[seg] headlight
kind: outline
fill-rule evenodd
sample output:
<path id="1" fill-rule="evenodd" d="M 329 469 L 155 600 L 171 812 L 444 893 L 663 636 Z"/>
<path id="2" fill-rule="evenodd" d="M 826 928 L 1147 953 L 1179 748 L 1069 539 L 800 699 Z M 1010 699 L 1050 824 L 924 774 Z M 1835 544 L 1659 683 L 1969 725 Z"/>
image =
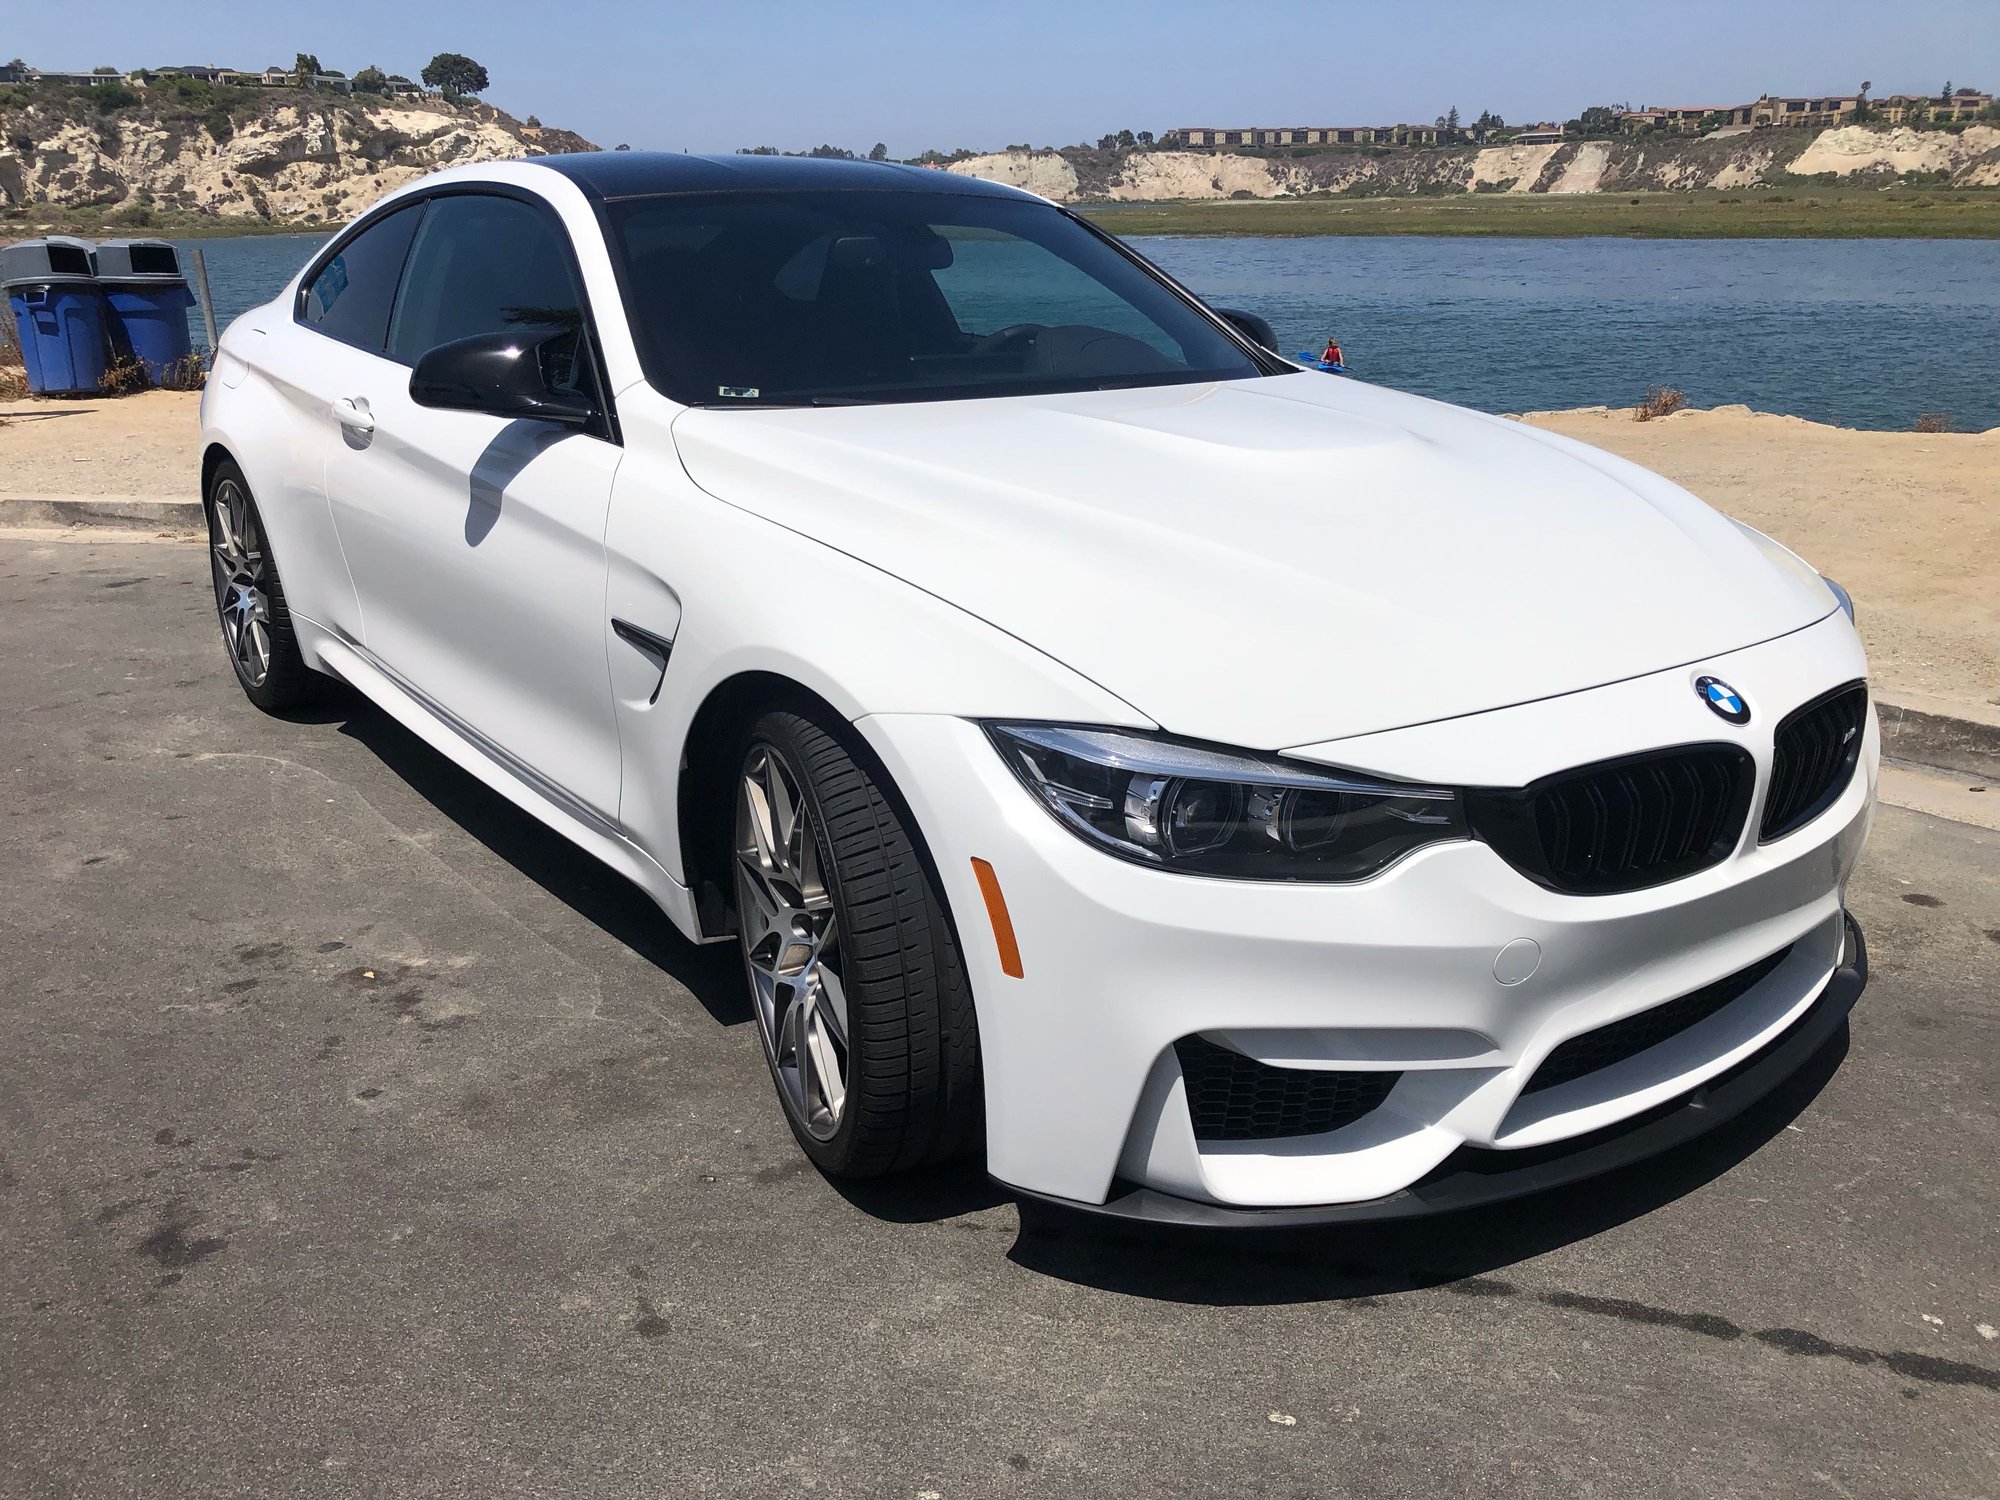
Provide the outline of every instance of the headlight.
<path id="1" fill-rule="evenodd" d="M 1822 581 L 1834 596 L 1839 607 L 1852 624 L 1855 619 L 1855 608 L 1850 595 L 1841 585 L 1824 575 L 1820 575 Z"/>
<path id="2" fill-rule="evenodd" d="M 1128 732 L 1061 725 L 987 724 L 987 732 L 1010 768 L 1060 822 L 1091 842 L 1130 860 L 1189 873 L 1231 878 L 1303 881 L 1348 881 L 1366 878 L 1422 844 L 1468 837 L 1461 800 L 1453 790 L 1405 785 Z"/>

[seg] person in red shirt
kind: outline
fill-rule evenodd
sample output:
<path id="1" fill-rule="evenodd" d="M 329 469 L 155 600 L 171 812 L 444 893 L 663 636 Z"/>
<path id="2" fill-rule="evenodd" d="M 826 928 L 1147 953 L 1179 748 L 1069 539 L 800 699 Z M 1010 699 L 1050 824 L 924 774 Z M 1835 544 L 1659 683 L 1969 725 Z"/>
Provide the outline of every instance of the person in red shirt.
<path id="1" fill-rule="evenodd" d="M 1321 357 L 1322 363 L 1333 366 L 1344 365 L 1344 360 L 1340 346 L 1335 338 L 1329 337 L 1325 350 Z"/>

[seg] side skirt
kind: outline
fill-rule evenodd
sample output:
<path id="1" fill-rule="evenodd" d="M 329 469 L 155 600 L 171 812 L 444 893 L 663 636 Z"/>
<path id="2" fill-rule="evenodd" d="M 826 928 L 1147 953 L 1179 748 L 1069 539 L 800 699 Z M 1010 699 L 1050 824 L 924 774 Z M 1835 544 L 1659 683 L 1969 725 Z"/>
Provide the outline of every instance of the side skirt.
<path id="1" fill-rule="evenodd" d="M 355 689 L 453 763 L 643 889 L 683 935 L 694 941 L 715 941 L 702 933 L 692 893 L 649 855 L 625 838 L 615 825 L 547 781 L 401 679 L 363 647 L 294 614 L 308 658 Z"/>

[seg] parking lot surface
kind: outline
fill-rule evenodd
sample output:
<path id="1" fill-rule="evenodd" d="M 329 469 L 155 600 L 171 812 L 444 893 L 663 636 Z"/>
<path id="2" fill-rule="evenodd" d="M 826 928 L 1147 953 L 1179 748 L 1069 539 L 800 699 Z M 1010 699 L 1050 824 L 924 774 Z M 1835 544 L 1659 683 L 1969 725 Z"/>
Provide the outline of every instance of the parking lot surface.
<path id="1" fill-rule="evenodd" d="M 838 1189 L 811 1170 L 783 1128 L 729 950 L 691 948 L 631 889 L 350 696 L 288 722 L 244 703 L 217 643 L 200 546 L 0 540 L 0 998 L 0 1496 L 837 1496 L 841 1497 L 1495 1495 L 1972 1497 L 2000 1492 L 2000 834 L 1884 807 L 1851 899 L 1869 938 L 1873 977 L 1850 1030 L 1780 1098 L 1690 1151 L 1588 1188 L 1412 1228 L 1221 1239 L 1105 1231 L 1021 1210 L 971 1169 L 931 1183 Z"/>

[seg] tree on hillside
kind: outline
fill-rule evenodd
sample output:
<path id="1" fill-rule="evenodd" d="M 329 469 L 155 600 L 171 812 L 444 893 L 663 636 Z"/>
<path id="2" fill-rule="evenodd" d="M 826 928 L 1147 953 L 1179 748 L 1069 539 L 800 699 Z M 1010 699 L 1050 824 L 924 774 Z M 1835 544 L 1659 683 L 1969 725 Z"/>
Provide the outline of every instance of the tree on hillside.
<path id="1" fill-rule="evenodd" d="M 828 144 L 823 144 L 813 148 L 805 154 L 810 158 L 844 160 L 855 160 L 854 153 L 849 150 Z"/>
<path id="2" fill-rule="evenodd" d="M 1953 89 L 1952 83 L 1948 78 L 1939 94 L 1939 103 L 1949 103 L 1952 97 Z"/>
<path id="3" fill-rule="evenodd" d="M 489 88 L 490 80 L 486 69 L 471 58 L 458 53 L 439 53 L 422 69 L 421 78 L 424 83 L 439 90 L 448 98 L 453 100 L 478 94 Z"/>
<path id="4" fill-rule="evenodd" d="M 1614 133 L 1619 129 L 1617 110 L 1611 106 L 1600 105 L 1586 108 L 1582 113 L 1578 122 L 1583 132 L 1589 134 L 1603 134 Z"/>
<path id="5" fill-rule="evenodd" d="M 297 83 L 302 87 L 309 87 L 314 77 L 323 71 L 319 60 L 315 54 L 301 52 L 296 54 L 294 72 Z"/>
<path id="6" fill-rule="evenodd" d="M 1151 148 L 1155 143 L 1155 136 L 1153 132 L 1147 130 L 1143 130 L 1136 133 L 1136 144 L 1142 148 Z"/>
<path id="7" fill-rule="evenodd" d="M 1134 149 L 1137 144 L 1137 138 L 1130 129 L 1121 129 L 1116 135 L 1116 144 L 1118 148 L 1127 150 Z"/>
<path id="8" fill-rule="evenodd" d="M 885 143 L 878 142 L 868 151 L 868 160 L 878 162 L 886 161 L 888 157 L 888 150 Z"/>
<path id="9" fill-rule="evenodd" d="M 375 65 L 371 64 L 356 72 L 351 81 L 351 89 L 357 93 L 380 94 L 385 91 L 388 76 Z"/>

